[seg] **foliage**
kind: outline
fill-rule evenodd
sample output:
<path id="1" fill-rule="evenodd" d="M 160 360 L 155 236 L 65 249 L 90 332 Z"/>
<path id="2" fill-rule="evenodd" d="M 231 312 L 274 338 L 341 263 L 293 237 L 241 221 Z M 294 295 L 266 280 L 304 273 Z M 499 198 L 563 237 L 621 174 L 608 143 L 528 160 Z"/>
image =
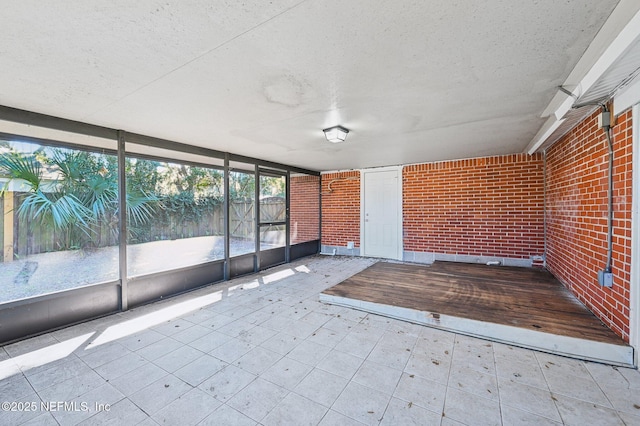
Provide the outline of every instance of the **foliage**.
<path id="1" fill-rule="evenodd" d="M 17 207 L 26 224 L 40 224 L 55 230 L 55 239 L 61 242 L 60 249 L 91 246 L 99 247 L 111 244 L 118 240 L 118 165 L 116 156 L 76 150 L 26 146 L 22 144 L 6 143 L 0 147 L 0 174 L 12 180 L 19 180 L 27 190 Z M 207 235 L 220 235 L 223 229 L 221 206 L 224 201 L 224 172 L 211 168 L 128 157 L 125 161 L 127 221 L 127 242 L 132 243 Z M 254 173 L 230 172 L 229 195 L 232 202 L 254 202 L 256 181 Z M 286 182 L 282 177 L 262 176 L 260 182 L 261 197 L 284 196 Z M 27 153 L 11 148 L 24 146 Z"/>
<path id="2" fill-rule="evenodd" d="M 51 223 L 55 229 L 67 229 L 73 226 L 78 227 L 83 233 L 88 233 L 88 227 L 89 211 L 75 194 L 65 192 L 59 185 L 53 184 L 47 193 L 43 187 L 43 175 L 44 169 L 42 164 L 35 154 L 24 155 L 12 150 L 0 156 L 0 171 L 11 179 L 21 179 L 29 188 L 28 193 L 21 203 L 18 213 L 22 219 L 33 218 L 43 223 Z"/>
<path id="3" fill-rule="evenodd" d="M 91 153 L 87 152 L 56 149 L 49 153 L 42 149 L 36 150 L 33 154 L 20 153 L 12 149 L 0 156 L 0 172 L 13 180 L 19 180 L 27 186 L 28 190 L 22 199 L 18 211 L 19 217 L 41 224 L 50 225 L 66 234 L 66 241 L 61 248 L 83 247 L 94 243 L 95 228 L 104 223 L 108 224 L 112 234 L 117 236 L 118 226 L 118 196 L 117 163 L 112 156 Z M 140 191 L 129 191 L 127 195 L 127 213 L 134 223 L 143 223 L 149 221 L 153 215 L 153 208 L 151 204 L 157 198 Z"/>

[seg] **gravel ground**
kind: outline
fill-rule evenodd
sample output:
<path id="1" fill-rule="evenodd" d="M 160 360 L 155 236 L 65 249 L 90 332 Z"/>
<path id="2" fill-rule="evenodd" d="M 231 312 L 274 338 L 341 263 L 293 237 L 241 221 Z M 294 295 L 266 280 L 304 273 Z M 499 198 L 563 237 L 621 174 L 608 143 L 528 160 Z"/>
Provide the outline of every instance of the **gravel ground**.
<path id="1" fill-rule="evenodd" d="M 97 249 L 65 251 L 38 254 L 8 263 L 0 263 L 0 303 L 106 281 L 118 280 L 118 246 Z M 128 276 L 138 276 L 188 266 L 223 258 L 224 254 L 224 238 L 219 236 L 207 236 L 175 240 L 159 241 L 128 246 Z M 231 255 L 254 252 L 254 243 L 250 241 L 231 239 Z"/>

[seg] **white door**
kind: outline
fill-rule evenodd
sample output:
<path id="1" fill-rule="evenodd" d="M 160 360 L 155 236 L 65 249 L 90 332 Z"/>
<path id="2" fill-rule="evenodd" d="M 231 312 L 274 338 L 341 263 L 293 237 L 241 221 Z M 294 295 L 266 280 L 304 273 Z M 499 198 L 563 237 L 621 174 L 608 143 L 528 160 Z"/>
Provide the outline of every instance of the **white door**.
<path id="1" fill-rule="evenodd" d="M 363 256 L 401 259 L 401 194 L 398 169 L 386 170 L 363 170 L 363 201 L 362 205 L 363 227 L 362 240 Z"/>

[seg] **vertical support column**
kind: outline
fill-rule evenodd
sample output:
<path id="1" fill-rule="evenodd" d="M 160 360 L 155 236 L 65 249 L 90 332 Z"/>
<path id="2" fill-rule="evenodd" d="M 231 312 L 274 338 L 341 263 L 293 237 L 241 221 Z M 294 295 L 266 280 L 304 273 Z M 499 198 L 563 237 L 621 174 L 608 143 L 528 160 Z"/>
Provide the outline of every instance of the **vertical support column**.
<path id="1" fill-rule="evenodd" d="M 640 363 L 640 104 L 635 104 L 632 110 L 632 198 L 631 249 L 630 303 L 630 345 L 634 347 L 634 363 L 637 368 Z"/>
<path id="2" fill-rule="evenodd" d="M 14 191 L 4 191 L 3 210 L 4 214 L 3 227 L 3 254 L 4 262 L 12 262 L 14 259 Z"/>
<path id="3" fill-rule="evenodd" d="M 255 257 L 254 272 L 258 272 L 260 269 L 260 180 L 259 167 L 256 163 L 254 168 L 255 172 L 254 199 L 255 223 Z"/>
<path id="4" fill-rule="evenodd" d="M 322 252 L 322 174 L 319 175 L 318 186 L 319 186 L 318 191 L 318 213 L 319 217 L 318 224 L 318 253 Z"/>
<path id="5" fill-rule="evenodd" d="M 119 237 L 119 275 L 121 288 L 120 297 L 120 309 L 123 311 L 128 309 L 127 260 L 127 236 L 126 193 L 126 168 L 125 145 L 125 132 L 118 129 L 118 144 L 117 148 L 118 170 L 118 205 Z"/>
<path id="6" fill-rule="evenodd" d="M 285 262 L 288 263 L 290 262 L 290 243 L 291 245 L 290 236 L 290 171 L 287 171 L 285 179 L 285 222 L 286 220 L 285 231 L 286 235 L 285 236 Z"/>
<path id="7" fill-rule="evenodd" d="M 224 175 L 224 184 L 223 182 L 224 190 L 223 218 L 224 224 L 223 223 L 224 232 L 224 254 L 225 258 L 224 269 L 224 280 L 230 280 L 230 205 L 229 160 L 229 154 L 225 152 L 224 161 L 224 167 L 223 171 Z"/>

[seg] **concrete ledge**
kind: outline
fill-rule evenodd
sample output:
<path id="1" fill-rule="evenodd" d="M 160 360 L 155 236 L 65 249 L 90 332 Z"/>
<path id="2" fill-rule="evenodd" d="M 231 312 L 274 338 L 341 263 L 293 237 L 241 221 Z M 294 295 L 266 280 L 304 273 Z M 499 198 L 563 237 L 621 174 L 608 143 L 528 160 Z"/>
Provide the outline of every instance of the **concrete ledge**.
<path id="1" fill-rule="evenodd" d="M 634 367 L 634 355 L 632 346 L 610 344 L 541 332 L 510 326 L 445 315 L 436 313 L 364 301 L 321 293 L 320 302 L 346 307 L 444 330 L 506 344 L 579 359 L 627 367 Z"/>
<path id="2" fill-rule="evenodd" d="M 430 264 L 436 261 L 447 261 L 469 263 L 485 264 L 489 262 L 500 262 L 501 265 L 506 266 L 527 267 L 531 267 L 533 263 L 531 259 L 524 259 L 488 256 L 482 256 L 460 255 L 436 253 L 403 251 L 403 261 Z"/>
<path id="3" fill-rule="evenodd" d="M 360 248 L 356 247 L 352 249 L 348 249 L 343 246 L 337 246 L 321 245 L 321 254 L 329 255 L 333 255 L 333 254 L 337 255 L 356 256 L 360 256 Z"/>

